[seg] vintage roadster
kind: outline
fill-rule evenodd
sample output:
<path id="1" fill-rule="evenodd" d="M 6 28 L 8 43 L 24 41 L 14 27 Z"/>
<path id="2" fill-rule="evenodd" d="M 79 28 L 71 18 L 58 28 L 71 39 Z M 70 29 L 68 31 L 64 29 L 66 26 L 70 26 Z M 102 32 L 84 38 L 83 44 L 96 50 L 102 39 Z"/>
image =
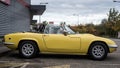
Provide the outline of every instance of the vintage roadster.
<path id="1" fill-rule="evenodd" d="M 18 50 L 19 50 L 19 53 L 22 57 L 29 58 L 35 57 L 38 53 L 49 54 L 61 54 L 78 55 L 87 55 L 91 58 L 95 60 L 102 60 L 106 58 L 108 53 L 112 53 L 112 52 L 116 51 L 117 47 L 118 47 L 115 43 L 115 42 L 109 39 L 96 36 L 95 36 L 91 34 L 77 34 L 67 26 L 66 25 L 60 26 L 55 25 L 51 24 L 47 24 L 45 28 L 43 33 L 35 33 L 27 32 L 23 32 L 8 34 L 4 36 L 4 45 L 11 49 Z"/>

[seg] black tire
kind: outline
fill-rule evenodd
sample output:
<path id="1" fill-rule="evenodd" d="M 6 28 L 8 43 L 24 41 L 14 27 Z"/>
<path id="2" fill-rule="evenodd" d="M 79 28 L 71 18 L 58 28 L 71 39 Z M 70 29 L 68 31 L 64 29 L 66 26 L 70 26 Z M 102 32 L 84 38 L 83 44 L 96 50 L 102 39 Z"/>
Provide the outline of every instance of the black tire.
<path id="1" fill-rule="evenodd" d="M 35 42 L 31 41 L 24 41 L 20 43 L 19 48 L 19 53 L 21 56 L 22 57 L 27 58 L 31 58 L 35 57 L 38 53 L 39 51 L 37 46 Z"/>
<path id="2" fill-rule="evenodd" d="M 96 60 L 104 60 L 107 56 L 108 52 L 108 48 L 107 47 L 104 43 L 99 42 L 95 42 L 97 43 L 94 43 L 90 46 L 88 54 L 91 59 Z"/>

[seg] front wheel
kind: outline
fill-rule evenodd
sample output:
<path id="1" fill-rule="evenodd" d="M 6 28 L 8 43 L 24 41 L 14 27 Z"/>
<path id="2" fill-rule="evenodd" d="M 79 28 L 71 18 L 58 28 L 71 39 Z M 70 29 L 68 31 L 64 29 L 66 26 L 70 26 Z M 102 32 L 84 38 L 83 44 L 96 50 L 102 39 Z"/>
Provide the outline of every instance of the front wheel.
<path id="1" fill-rule="evenodd" d="M 21 43 L 19 47 L 19 53 L 22 57 L 29 58 L 35 57 L 38 52 L 38 50 L 37 46 L 34 42 L 30 41 L 25 41 Z"/>
<path id="2" fill-rule="evenodd" d="M 108 50 L 105 44 L 103 43 L 98 42 L 93 44 L 92 44 L 90 48 L 88 53 L 89 53 L 90 58 L 94 59 L 95 60 L 103 60 L 107 57 L 108 51 Z"/>

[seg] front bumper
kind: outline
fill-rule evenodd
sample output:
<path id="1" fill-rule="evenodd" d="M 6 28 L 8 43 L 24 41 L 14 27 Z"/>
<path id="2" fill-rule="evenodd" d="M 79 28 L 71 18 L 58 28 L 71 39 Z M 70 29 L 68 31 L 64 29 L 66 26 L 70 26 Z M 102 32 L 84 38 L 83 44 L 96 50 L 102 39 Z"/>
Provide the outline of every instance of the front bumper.
<path id="1" fill-rule="evenodd" d="M 109 45 L 109 48 L 118 48 L 118 45 Z"/>
<path id="2" fill-rule="evenodd" d="M 109 52 L 111 53 L 117 50 L 118 46 L 119 45 L 109 45 Z"/>

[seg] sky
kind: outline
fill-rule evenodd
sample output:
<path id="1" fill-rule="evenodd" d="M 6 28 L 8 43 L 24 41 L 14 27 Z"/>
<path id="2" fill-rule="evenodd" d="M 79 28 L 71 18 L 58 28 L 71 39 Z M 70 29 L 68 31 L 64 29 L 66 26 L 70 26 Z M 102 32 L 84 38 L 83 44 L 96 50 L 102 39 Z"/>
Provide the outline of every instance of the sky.
<path id="1" fill-rule="evenodd" d="M 56 24 L 60 24 L 60 22 L 66 22 L 66 24 L 73 25 L 84 24 L 82 25 L 90 23 L 96 24 L 100 24 L 102 19 L 105 19 L 106 17 L 106 20 L 108 16 L 107 15 L 111 7 L 112 8 L 116 8 L 116 10 L 120 11 L 120 1 L 118 4 L 118 2 L 113 2 L 113 0 L 31 0 L 31 4 L 34 5 L 39 5 L 41 3 L 49 3 L 47 4 L 46 5 L 46 10 L 41 16 L 41 21 L 48 21 L 48 22 L 52 21 Z M 38 20 L 39 23 L 39 16 L 37 15 L 38 16 L 34 16 L 33 19 L 34 20 Z M 120 0 L 116 0 L 119 1 Z"/>

